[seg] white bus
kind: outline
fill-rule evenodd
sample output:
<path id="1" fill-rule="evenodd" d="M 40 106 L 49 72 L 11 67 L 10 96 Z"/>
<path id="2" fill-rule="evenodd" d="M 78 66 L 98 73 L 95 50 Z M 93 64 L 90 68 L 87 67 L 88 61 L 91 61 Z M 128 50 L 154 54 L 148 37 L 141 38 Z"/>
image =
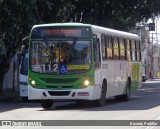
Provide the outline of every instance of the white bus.
<path id="1" fill-rule="evenodd" d="M 19 84 L 20 92 L 20 96 L 22 99 L 22 100 L 26 101 L 24 100 L 28 100 L 28 52 L 25 52 L 21 59 L 19 69 Z"/>
<path id="2" fill-rule="evenodd" d="M 135 91 L 137 89 L 141 86 L 141 50 L 140 39 L 138 35 L 93 25 L 88 24 L 76 23 L 59 23 L 55 24 L 50 24 L 36 25 L 32 28 L 30 36 L 29 49 L 29 80 L 28 84 L 29 90 L 29 99 L 34 100 L 41 100 L 41 104 L 43 108 L 51 108 L 54 100 L 73 100 L 77 101 L 87 100 L 91 101 L 95 103 L 95 105 L 102 106 L 106 103 L 106 98 L 114 96 L 116 99 L 129 100 L 131 91 Z"/>

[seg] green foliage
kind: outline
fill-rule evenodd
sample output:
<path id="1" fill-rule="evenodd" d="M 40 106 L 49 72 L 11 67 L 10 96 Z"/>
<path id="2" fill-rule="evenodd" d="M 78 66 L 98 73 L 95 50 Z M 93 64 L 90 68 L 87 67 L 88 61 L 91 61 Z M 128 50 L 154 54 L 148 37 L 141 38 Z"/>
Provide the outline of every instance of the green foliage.
<path id="1" fill-rule="evenodd" d="M 160 1 L 154 0 L 0 0 L 0 39 L 4 34 L 4 40 L 0 42 L 0 46 L 4 45 L 8 49 L 15 49 L 16 47 L 21 45 L 21 39 L 27 35 L 28 35 L 31 29 L 34 24 L 50 23 L 61 22 L 80 22 L 94 24 L 111 28 L 127 31 L 133 27 L 134 27 L 136 23 L 141 21 L 150 18 L 154 15 L 158 15 L 160 11 Z"/>
<path id="2" fill-rule="evenodd" d="M 80 22 L 85 23 L 94 24 L 111 28 L 116 29 L 127 31 L 134 27 L 136 23 L 143 20 L 147 20 L 153 16 L 159 15 L 160 11 L 160 0 L 0 0 L 0 50 L 7 50 L 7 59 L 11 58 L 11 53 L 14 53 L 17 47 L 21 46 L 22 42 L 21 39 L 28 35 L 29 35 L 31 29 L 33 25 L 38 24 L 46 23 L 65 22 Z M 7 64 L 3 60 L 4 56 L 1 55 L 3 51 L 0 51 L 0 64 L 1 68 Z M 4 75 L 2 69 L 0 72 L 0 85 Z M 1 92 L 1 85 L 0 90 Z"/>

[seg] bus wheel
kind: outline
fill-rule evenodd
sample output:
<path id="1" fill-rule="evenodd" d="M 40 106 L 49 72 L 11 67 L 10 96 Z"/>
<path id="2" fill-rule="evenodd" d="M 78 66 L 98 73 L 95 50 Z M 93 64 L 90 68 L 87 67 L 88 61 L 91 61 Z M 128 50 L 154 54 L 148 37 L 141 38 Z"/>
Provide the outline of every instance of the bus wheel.
<path id="1" fill-rule="evenodd" d="M 41 106 L 45 109 L 50 109 L 52 107 L 53 103 L 53 101 L 51 100 L 41 100 Z"/>
<path id="2" fill-rule="evenodd" d="M 95 106 L 99 106 L 100 107 L 105 105 L 106 101 L 106 91 L 107 91 L 106 87 L 106 83 L 103 82 L 101 92 L 100 98 L 101 99 L 95 100 L 94 104 L 95 102 Z"/>
<path id="3" fill-rule="evenodd" d="M 28 102 L 28 100 L 29 102 L 28 97 L 22 97 L 21 100 L 22 98 L 22 102 Z"/>
<path id="4" fill-rule="evenodd" d="M 124 101 L 128 101 L 130 98 L 131 86 L 131 81 L 129 79 L 127 83 L 126 93 L 123 95 L 122 96 L 122 100 Z"/>

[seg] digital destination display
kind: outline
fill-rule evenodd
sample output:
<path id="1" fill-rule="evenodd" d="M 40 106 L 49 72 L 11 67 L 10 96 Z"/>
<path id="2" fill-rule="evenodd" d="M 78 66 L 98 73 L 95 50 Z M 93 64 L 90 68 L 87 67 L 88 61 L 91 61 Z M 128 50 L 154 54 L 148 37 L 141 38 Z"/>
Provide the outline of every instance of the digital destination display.
<path id="1" fill-rule="evenodd" d="M 38 28 L 34 28 L 32 31 L 31 36 L 32 39 L 37 39 L 50 38 L 48 39 L 61 37 L 65 38 L 69 38 L 71 37 L 78 38 L 90 38 L 91 36 L 91 32 L 89 27 L 36 27 Z"/>
<path id="2" fill-rule="evenodd" d="M 58 35 L 65 34 L 72 35 L 76 35 L 80 33 L 80 31 L 76 29 L 46 29 L 48 30 L 44 30 L 44 34 L 47 35 Z"/>

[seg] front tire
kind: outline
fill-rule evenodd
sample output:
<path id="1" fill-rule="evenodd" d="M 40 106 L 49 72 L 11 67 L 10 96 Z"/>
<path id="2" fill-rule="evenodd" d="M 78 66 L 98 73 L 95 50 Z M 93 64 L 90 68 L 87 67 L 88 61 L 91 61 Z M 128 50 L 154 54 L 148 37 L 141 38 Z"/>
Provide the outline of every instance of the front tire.
<path id="1" fill-rule="evenodd" d="M 94 106 L 99 106 L 100 107 L 105 105 L 106 103 L 106 92 L 107 90 L 106 83 L 103 82 L 101 92 L 100 98 L 97 100 L 95 100 L 94 104 L 96 105 Z"/>
<path id="2" fill-rule="evenodd" d="M 46 109 L 50 109 L 52 107 L 53 103 L 53 101 L 51 100 L 41 100 L 41 103 L 40 103 L 43 108 Z"/>
<path id="3" fill-rule="evenodd" d="M 21 100 L 22 98 L 22 102 L 28 102 L 28 100 L 29 102 L 28 97 L 22 97 Z"/>

